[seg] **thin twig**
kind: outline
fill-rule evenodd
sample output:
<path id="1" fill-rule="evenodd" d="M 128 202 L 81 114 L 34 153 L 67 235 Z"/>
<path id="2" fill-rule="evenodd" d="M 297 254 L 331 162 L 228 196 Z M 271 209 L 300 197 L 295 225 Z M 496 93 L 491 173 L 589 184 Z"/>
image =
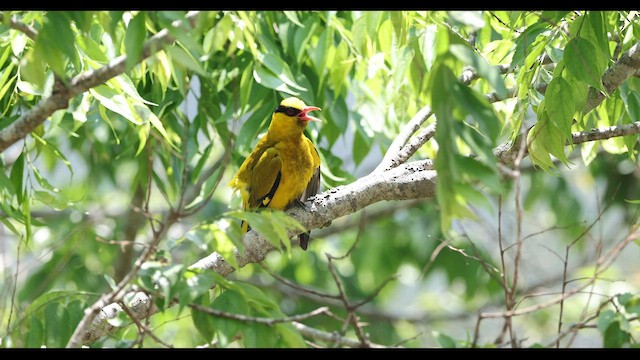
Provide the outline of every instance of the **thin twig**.
<path id="1" fill-rule="evenodd" d="M 440 242 L 433 251 L 430 257 L 429 262 L 424 266 L 422 271 L 420 275 L 421 278 L 425 275 L 435 261 L 435 260 L 441 251 L 446 247 L 448 247 L 449 243 L 454 240 L 453 237 L 451 237 Z"/>
<path id="2" fill-rule="evenodd" d="M 313 328 L 298 322 L 292 322 L 293 325 L 303 336 L 313 338 L 329 343 L 333 344 L 335 346 L 345 346 L 355 348 L 361 347 L 361 342 L 344 337 L 335 332 L 334 333 L 330 333 Z M 386 348 L 387 346 L 382 345 L 369 342 L 369 346 L 372 348 Z"/>
<path id="3" fill-rule="evenodd" d="M 624 247 L 625 247 L 630 243 L 640 238 L 640 229 L 636 229 L 631 233 L 621 242 L 612 249 L 606 254 L 597 259 L 596 264 L 599 267 L 597 273 L 586 284 L 548 301 L 520 309 L 514 309 L 509 311 L 497 312 L 482 313 L 479 315 L 483 318 L 503 318 L 524 315 L 551 306 L 559 304 L 559 302 L 569 297 L 581 292 L 592 284 L 593 281 L 612 264 Z"/>
<path id="4" fill-rule="evenodd" d="M 388 283 L 398 278 L 398 275 L 394 275 L 387 278 L 368 296 L 363 300 L 351 306 L 354 311 L 365 304 L 373 300 Z"/>
<path id="5" fill-rule="evenodd" d="M 369 341 L 361 327 L 358 321 L 357 315 L 355 314 L 351 305 L 344 290 L 344 287 L 337 273 L 333 264 L 333 258 L 330 254 L 326 253 L 326 256 L 328 260 L 328 267 L 340 294 L 340 298 L 344 306 L 348 313 L 347 321 L 350 321 L 354 328 L 357 336 L 359 339 L 362 347 L 369 347 Z"/>
<path id="6" fill-rule="evenodd" d="M 358 229 L 356 236 L 356 238 L 351 246 L 345 254 L 341 256 L 337 257 L 332 256 L 332 259 L 337 260 L 341 260 L 346 258 L 349 257 L 353 250 L 355 249 L 361 238 L 361 234 L 364 233 L 365 229 L 366 219 L 366 209 L 362 209 Z"/>
<path id="7" fill-rule="evenodd" d="M 262 324 L 269 326 L 272 326 L 276 324 L 288 322 L 296 322 L 308 319 L 328 312 L 329 308 L 327 307 L 322 307 L 307 313 L 306 313 L 279 318 L 257 317 L 240 314 L 236 314 L 218 310 L 198 304 L 189 304 L 188 306 L 196 310 L 213 316 L 220 317 L 243 322 L 248 322 Z"/>
<path id="8" fill-rule="evenodd" d="M 286 285 L 287 286 L 305 293 L 311 294 L 320 297 L 325 298 L 336 299 L 340 300 L 340 296 L 326 293 L 300 285 L 289 280 L 281 276 L 274 272 L 270 269 L 262 262 L 258 264 L 270 275 L 278 281 Z"/>
<path id="9" fill-rule="evenodd" d="M 172 348 L 174 347 L 170 344 L 165 343 L 162 339 L 158 338 L 148 327 L 141 323 L 137 317 L 131 310 L 128 306 L 121 301 L 119 303 L 123 310 L 136 325 L 138 329 L 141 334 L 147 334 L 152 337 L 155 341 L 164 346 L 168 348 Z"/>

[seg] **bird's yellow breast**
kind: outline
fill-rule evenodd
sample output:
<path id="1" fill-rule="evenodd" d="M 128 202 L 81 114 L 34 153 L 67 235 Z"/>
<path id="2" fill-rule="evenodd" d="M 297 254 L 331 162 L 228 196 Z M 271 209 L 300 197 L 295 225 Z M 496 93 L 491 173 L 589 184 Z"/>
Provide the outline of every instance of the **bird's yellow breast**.
<path id="1" fill-rule="evenodd" d="M 306 188 L 315 170 L 320 164 L 318 156 L 311 142 L 303 136 L 298 139 L 293 141 L 281 141 L 275 144 L 275 148 L 282 160 L 282 175 L 279 186 L 274 195 L 268 207 L 276 209 L 285 209 L 291 202 L 300 197 Z"/>

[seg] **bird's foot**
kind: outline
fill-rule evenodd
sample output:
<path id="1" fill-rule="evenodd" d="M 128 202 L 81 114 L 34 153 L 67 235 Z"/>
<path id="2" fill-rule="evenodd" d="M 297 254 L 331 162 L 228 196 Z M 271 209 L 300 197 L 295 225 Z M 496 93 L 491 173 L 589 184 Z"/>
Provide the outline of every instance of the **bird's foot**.
<path id="1" fill-rule="evenodd" d="M 295 199 L 292 204 L 292 206 L 298 207 L 303 209 L 307 211 L 310 210 L 308 206 L 305 203 L 298 199 Z"/>

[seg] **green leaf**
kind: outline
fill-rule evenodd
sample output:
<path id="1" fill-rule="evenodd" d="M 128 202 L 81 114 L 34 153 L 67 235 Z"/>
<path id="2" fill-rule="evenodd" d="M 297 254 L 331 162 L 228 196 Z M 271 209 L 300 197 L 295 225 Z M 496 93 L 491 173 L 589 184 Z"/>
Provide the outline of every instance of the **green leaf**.
<path id="1" fill-rule="evenodd" d="M 579 37 L 577 37 L 570 40 L 565 48 L 564 59 L 567 69 L 574 77 L 599 90 L 604 92 L 605 90 L 601 80 L 604 70 L 596 54 L 597 50 L 595 46 L 589 41 Z"/>
<path id="2" fill-rule="evenodd" d="M 13 85 L 14 80 L 17 80 L 18 76 L 16 75 L 7 80 L 5 77 L 9 74 L 11 69 L 6 69 L 2 76 L 2 79 L 0 79 L 0 86 L 2 86 L 0 89 L 0 99 L 4 98 L 5 94 L 9 91 L 9 89 L 13 90 L 15 85 Z M 32 94 L 37 93 L 37 91 L 31 91 Z M 12 67 L 14 66 L 9 66 Z"/>
<path id="3" fill-rule="evenodd" d="M 170 46 L 166 50 L 171 59 L 176 63 L 189 70 L 193 71 L 199 75 L 206 77 L 208 76 L 207 72 L 205 71 L 200 62 L 195 59 L 191 54 L 179 46 Z"/>
<path id="4" fill-rule="evenodd" d="M 434 337 L 435 337 L 442 348 L 456 348 L 456 344 L 455 340 L 448 336 L 444 334 L 437 331 L 432 331 Z"/>
<path id="5" fill-rule="evenodd" d="M 359 127 L 361 126 L 356 126 L 356 129 L 354 133 L 354 137 L 352 155 L 353 153 L 353 159 L 356 165 L 359 165 L 362 161 L 369 153 L 373 142 L 371 137 L 366 134 L 364 130 Z"/>
<path id="6" fill-rule="evenodd" d="M 492 105 L 481 95 L 475 91 L 461 83 L 456 79 L 452 84 L 452 93 L 459 109 L 471 115 L 474 120 L 478 123 L 483 135 L 491 141 L 486 144 L 490 147 L 495 146 L 501 130 L 502 122 L 498 117 Z M 492 149 L 485 149 L 490 151 Z"/>
<path id="7" fill-rule="evenodd" d="M 287 232 L 290 230 L 296 230 L 300 232 L 305 231 L 305 228 L 296 220 L 282 211 L 275 210 L 269 211 L 252 212 L 244 211 L 227 212 L 226 215 L 248 222 L 251 228 L 266 238 L 276 249 L 280 249 L 283 244 L 288 253 L 291 245 Z"/>
<path id="8" fill-rule="evenodd" d="M 322 33 L 318 39 L 317 43 L 313 50 L 314 51 L 309 52 L 310 59 L 315 71 L 319 76 L 323 77 L 324 72 L 327 70 L 326 64 L 327 56 L 330 50 L 331 40 L 332 28 L 326 28 Z"/>
<path id="9" fill-rule="evenodd" d="M 39 319 L 33 316 L 31 319 L 29 330 L 25 335 L 25 346 L 29 348 L 41 348 L 45 343 L 45 336 L 44 327 Z"/>
<path id="10" fill-rule="evenodd" d="M 6 190 L 7 193 L 11 195 L 16 193 L 16 191 L 14 188 L 13 182 L 10 179 L 5 173 L 4 171 L 0 171 L 0 187 L 1 187 Z"/>
<path id="11" fill-rule="evenodd" d="M 52 208 L 55 210 L 64 210 L 69 206 L 68 202 L 61 199 L 55 196 L 48 192 L 44 191 L 35 191 L 33 195 L 35 199 Z"/>
<path id="12" fill-rule="evenodd" d="M 285 344 L 289 348 L 307 348 L 307 345 L 304 340 L 299 331 L 291 324 L 285 323 L 280 324 L 276 324 L 275 329 Z"/>
<path id="13" fill-rule="evenodd" d="M 29 92 L 34 93 L 41 94 L 45 86 L 47 72 L 45 66 L 44 58 L 38 55 L 37 49 L 29 49 L 20 64 L 20 79 L 33 85 L 37 89 L 34 91 Z M 8 68 L 13 67 L 10 64 Z"/>
<path id="14" fill-rule="evenodd" d="M 89 92 L 106 108 L 121 115 L 126 119 L 137 125 L 141 125 L 144 123 L 135 116 L 126 98 L 123 94 L 118 93 L 111 88 L 105 85 L 100 85 L 90 89 Z"/>
<path id="15" fill-rule="evenodd" d="M 24 156 L 24 152 L 22 152 L 15 161 L 12 166 L 9 178 L 10 178 L 12 184 L 14 189 L 17 196 L 18 203 L 21 204 L 23 203 L 23 186 L 24 166 L 25 160 Z"/>
<path id="16" fill-rule="evenodd" d="M 191 317 L 195 327 L 205 340 L 208 343 L 212 341 L 216 331 L 211 316 L 205 313 L 195 310 L 191 310 Z M 193 302 L 193 303 L 205 306 L 210 306 L 210 298 L 208 293 L 204 293 L 201 297 Z"/>
<path id="17" fill-rule="evenodd" d="M 297 90 L 304 91 L 308 90 L 295 82 L 295 78 L 292 74 L 290 69 L 287 63 L 280 58 L 270 54 L 265 54 L 258 59 L 259 63 L 263 64 L 266 68 L 270 71 L 280 80 L 287 85 Z"/>
<path id="18" fill-rule="evenodd" d="M 598 318 L 597 326 L 603 337 L 603 346 L 607 348 L 616 348 L 626 344 L 630 341 L 631 338 L 629 332 L 624 329 L 628 329 L 628 322 L 621 314 L 610 310 L 606 310 L 601 312 Z"/>
<path id="19" fill-rule="evenodd" d="M 598 318 L 598 325 L 597 323 L 598 328 L 601 333 L 604 333 L 609 326 L 615 321 L 616 321 L 616 313 L 611 310 L 606 310 L 601 312 Z"/>
<path id="20" fill-rule="evenodd" d="M 550 82 L 545 93 L 545 110 L 549 113 L 549 117 L 551 121 L 563 134 L 566 138 L 571 135 L 571 129 L 575 105 L 574 104 L 574 98 L 571 85 L 567 81 L 560 77 L 556 77 Z"/>
<path id="21" fill-rule="evenodd" d="M 34 46 L 36 50 L 36 56 L 45 59 L 53 71 L 64 78 L 65 76 L 65 68 L 66 64 L 65 57 L 75 64 L 78 60 L 77 52 L 75 48 L 75 34 L 72 30 L 70 24 L 70 20 L 65 12 L 61 11 L 52 11 L 46 13 L 46 19 L 44 24 L 38 35 Z"/>
<path id="22" fill-rule="evenodd" d="M 146 27 L 145 29 L 146 13 L 143 11 L 139 11 L 137 15 L 130 20 L 126 29 L 124 44 L 127 56 L 126 61 L 126 69 L 129 70 L 139 62 L 142 53 L 144 42 L 146 38 Z"/>
<path id="23" fill-rule="evenodd" d="M 514 68 L 519 66 L 523 66 L 523 70 L 529 69 L 527 65 L 523 63 L 525 58 L 531 55 L 537 57 L 544 48 L 544 42 L 540 47 L 540 41 L 543 37 L 538 36 L 549 30 L 547 28 L 550 24 L 543 22 L 537 22 L 530 26 L 521 33 L 515 40 L 516 47 L 515 48 L 510 67 Z"/>
<path id="24" fill-rule="evenodd" d="M 378 43 L 380 51 L 384 53 L 388 56 L 391 53 L 394 36 L 393 25 L 390 19 L 386 19 L 380 24 L 377 35 Z"/>
<path id="25" fill-rule="evenodd" d="M 237 263 L 235 251 L 236 246 L 242 252 L 244 249 L 243 243 L 241 241 L 237 242 L 232 241 L 230 237 L 228 236 L 226 231 L 224 231 L 219 227 L 217 223 L 209 224 L 206 228 L 204 229 L 210 231 L 213 238 L 211 245 L 233 268 L 238 269 L 239 267 Z"/>
<path id="26" fill-rule="evenodd" d="M 84 52 L 89 58 L 93 60 L 101 63 L 105 63 L 109 60 L 105 53 L 100 46 L 94 39 L 89 36 L 83 34 L 77 37 L 77 44 L 80 50 Z"/>
<path id="27" fill-rule="evenodd" d="M 605 12 L 601 11 L 588 11 L 586 14 L 581 31 L 580 36 L 590 41 L 596 48 L 596 55 L 598 59 L 598 69 L 605 69 L 608 67 L 610 59 L 609 42 L 607 35 L 607 26 L 608 24 L 605 18 Z"/>
<path id="28" fill-rule="evenodd" d="M 187 269 L 183 274 L 183 286 L 180 287 L 178 295 L 179 314 L 185 306 L 191 303 L 199 303 L 202 297 L 208 297 L 208 294 L 215 282 L 215 278 L 213 274 L 210 270 L 198 271 Z"/>
<path id="29" fill-rule="evenodd" d="M 296 56 L 296 64 L 303 64 L 303 57 L 310 52 L 309 45 L 310 40 L 315 31 L 318 26 L 318 24 L 315 19 L 310 17 L 304 22 L 308 25 L 303 27 L 303 29 L 297 29 L 294 37 L 293 48 L 295 52 Z M 315 51 L 315 47 L 311 49 Z"/>
<path id="30" fill-rule="evenodd" d="M 334 91 L 334 98 L 336 98 L 340 95 L 342 88 L 349 84 L 345 81 L 356 60 L 355 58 L 348 58 L 348 44 L 343 40 L 337 47 L 335 51 L 335 56 L 332 64 L 329 69 L 329 79 Z"/>
<path id="31" fill-rule="evenodd" d="M 589 141 L 591 142 L 586 142 L 580 145 L 581 152 L 581 156 L 584 163 L 587 166 L 593 162 L 597 156 L 598 152 L 600 148 L 600 143 L 596 141 Z"/>
<path id="32" fill-rule="evenodd" d="M 257 83 L 267 88 L 272 89 L 286 93 L 295 96 L 299 96 L 300 93 L 292 89 L 283 81 L 275 74 L 265 67 L 256 64 L 253 72 L 253 76 L 256 82 Z"/>
<path id="33" fill-rule="evenodd" d="M 296 11 L 283 11 L 284 14 L 291 22 L 300 27 L 303 28 L 305 27 L 300 21 L 298 18 Z"/>
<path id="34" fill-rule="evenodd" d="M 230 290 L 226 290 L 215 299 L 210 307 L 234 314 L 250 315 L 249 308 L 243 296 L 241 296 L 238 292 Z M 238 332 L 243 330 L 246 326 L 245 324 L 235 320 L 211 316 L 212 315 L 206 315 L 210 317 L 215 329 L 220 346 L 225 347 L 234 340 L 235 336 Z"/>
<path id="35" fill-rule="evenodd" d="M 30 135 L 42 145 L 42 151 L 46 151 L 49 152 L 58 159 L 64 163 L 69 171 L 72 175 L 74 174 L 72 165 L 68 160 L 59 150 L 55 145 L 55 144 L 42 138 L 33 131 Z"/>
<path id="36" fill-rule="evenodd" d="M 634 295 L 630 293 L 626 293 L 617 295 L 618 302 L 624 307 L 626 312 L 630 314 L 640 314 L 640 298 L 638 295 Z M 634 201 L 628 201 L 632 203 Z M 634 202 L 637 203 L 639 202 Z"/>

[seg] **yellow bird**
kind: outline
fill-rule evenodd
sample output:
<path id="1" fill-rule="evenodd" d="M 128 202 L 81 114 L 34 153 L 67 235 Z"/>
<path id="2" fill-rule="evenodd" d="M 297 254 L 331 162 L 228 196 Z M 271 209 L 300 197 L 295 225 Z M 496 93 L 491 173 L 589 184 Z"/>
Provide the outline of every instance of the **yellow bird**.
<path id="1" fill-rule="evenodd" d="M 245 160 L 235 176 L 228 185 L 241 192 L 243 204 L 243 209 L 267 208 L 285 210 L 295 203 L 300 201 L 304 202 L 311 196 L 318 193 L 320 182 L 320 159 L 317 151 L 312 142 L 302 133 L 310 121 L 322 121 L 308 114 L 308 112 L 321 109 L 315 106 L 308 106 L 302 101 L 295 97 L 290 97 L 281 101 L 274 111 L 268 131 Z M 309 240 L 309 232 L 299 234 L 299 244 L 302 249 L 306 251 Z M 249 230 L 249 225 L 243 222 L 242 227 L 243 233 Z"/>

